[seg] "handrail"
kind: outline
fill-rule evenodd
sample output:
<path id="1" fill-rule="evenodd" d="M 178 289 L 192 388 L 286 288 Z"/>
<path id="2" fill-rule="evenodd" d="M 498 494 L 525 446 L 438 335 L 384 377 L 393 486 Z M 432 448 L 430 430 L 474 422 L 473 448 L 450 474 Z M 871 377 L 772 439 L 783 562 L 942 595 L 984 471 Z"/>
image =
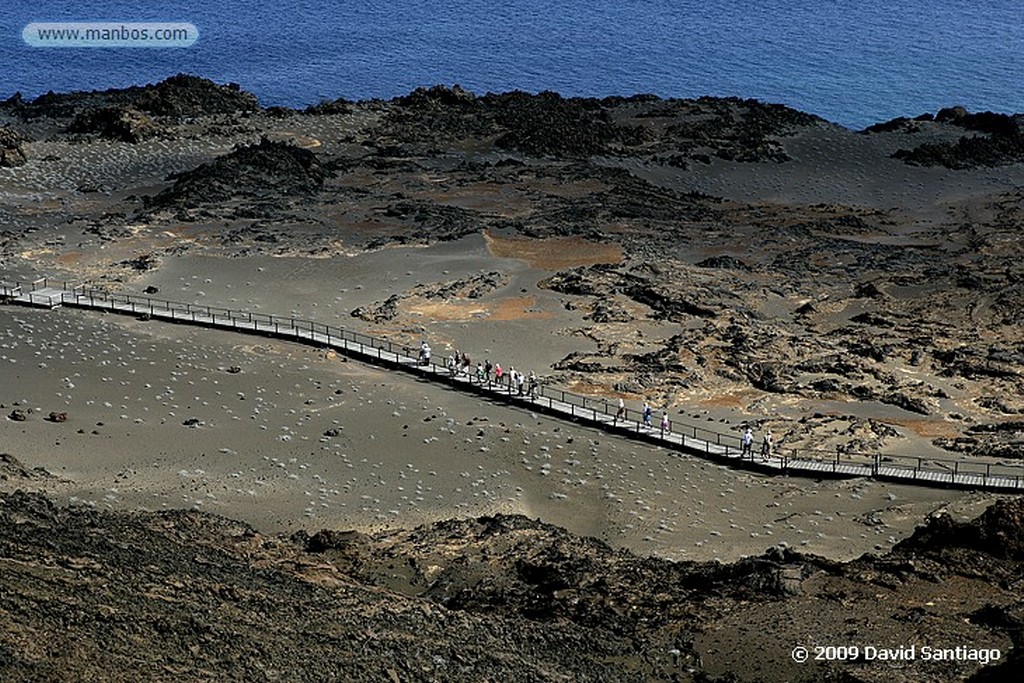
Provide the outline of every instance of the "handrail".
<path id="1" fill-rule="evenodd" d="M 405 346 L 397 350 L 394 342 L 349 329 L 305 319 L 212 306 L 95 289 L 63 282 L 56 301 L 72 306 L 139 315 L 291 338 L 386 362 L 454 384 L 464 383 L 481 392 L 498 395 L 511 402 L 539 407 L 606 428 L 709 457 L 787 473 L 807 473 L 883 477 L 925 483 L 1007 488 L 1024 491 L 1024 468 L 1014 465 L 929 456 L 851 452 L 810 448 L 797 448 L 776 444 L 769 462 L 758 464 L 759 456 L 743 456 L 740 436 L 675 418 L 665 430 L 657 419 L 645 425 L 641 411 L 626 407 L 621 418 L 617 417 L 618 407 L 604 398 L 576 394 L 539 382 L 532 397 L 525 387 L 522 395 L 510 380 L 481 383 L 470 373 L 451 374 L 447 367 L 432 360 L 423 366 Z M 12 283 L 4 292 L 19 290 L 31 293 L 51 286 L 48 279 L 43 278 L 27 283 Z M 911 472 L 911 477 L 899 476 L 900 470 Z M 52 307 L 55 296 L 48 295 Z"/>

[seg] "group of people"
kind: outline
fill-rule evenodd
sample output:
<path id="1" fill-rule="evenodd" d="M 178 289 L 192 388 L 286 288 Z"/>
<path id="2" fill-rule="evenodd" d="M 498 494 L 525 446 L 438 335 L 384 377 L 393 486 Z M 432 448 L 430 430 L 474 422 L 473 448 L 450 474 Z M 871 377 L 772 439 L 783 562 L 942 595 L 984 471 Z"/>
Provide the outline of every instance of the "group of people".
<path id="1" fill-rule="evenodd" d="M 648 428 L 652 428 L 654 410 L 648 402 L 644 402 L 641 413 L 643 425 Z M 625 420 L 627 412 L 624 401 L 621 397 L 618 400 L 618 407 L 614 419 L 614 423 L 618 423 L 619 420 Z M 666 432 L 671 431 L 671 423 L 668 416 L 667 408 L 662 414 L 660 426 L 660 430 L 662 435 Z"/>
<path id="2" fill-rule="evenodd" d="M 760 455 L 763 462 L 768 462 L 773 455 L 774 439 L 771 430 L 765 430 L 762 436 L 760 451 Z M 749 457 L 753 459 L 753 451 L 754 437 L 752 428 L 748 426 L 743 435 L 741 441 L 741 457 Z"/>
<path id="3" fill-rule="evenodd" d="M 477 362 L 475 370 L 468 354 L 456 350 L 448 358 L 446 364 L 450 374 L 454 376 L 465 375 L 471 380 L 489 388 L 500 387 L 508 387 L 510 393 L 514 390 L 518 396 L 527 396 L 531 399 L 536 399 L 539 385 L 537 377 L 532 370 L 527 376 L 518 371 L 511 365 L 507 371 L 498 363 L 492 363 L 489 358 L 483 362 Z"/>
<path id="4" fill-rule="evenodd" d="M 537 398 L 538 380 L 533 370 L 527 376 L 510 366 L 507 371 L 498 363 L 492 363 L 489 358 L 483 362 L 477 362 L 475 369 L 468 354 L 456 350 L 446 359 L 446 367 L 452 376 L 464 375 L 476 382 L 489 388 L 500 387 L 507 387 L 510 393 L 514 390 L 518 396 L 527 396 L 532 400 Z M 770 430 L 764 430 L 759 453 L 763 462 L 768 462 L 773 455 L 774 439 Z M 753 457 L 754 437 L 752 428 L 748 426 L 741 439 L 741 457 Z M 641 412 L 643 425 L 647 428 L 653 428 L 654 409 L 645 401 Z M 420 365 L 430 365 L 431 348 L 424 340 L 420 345 L 419 360 Z M 667 409 L 662 412 L 660 427 L 662 436 L 672 428 Z M 625 420 L 627 412 L 624 401 L 620 396 L 614 421 Z"/>

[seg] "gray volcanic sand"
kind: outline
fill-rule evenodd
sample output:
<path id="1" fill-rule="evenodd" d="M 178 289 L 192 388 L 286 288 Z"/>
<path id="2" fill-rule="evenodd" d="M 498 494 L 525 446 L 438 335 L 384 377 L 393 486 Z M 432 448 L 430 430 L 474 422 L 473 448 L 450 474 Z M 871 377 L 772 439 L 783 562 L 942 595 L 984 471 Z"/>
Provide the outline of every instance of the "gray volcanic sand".
<path id="1" fill-rule="evenodd" d="M 439 243 L 426 247 L 396 247 L 352 256 L 327 258 L 252 256 L 236 259 L 211 256 L 186 256 L 167 261 L 157 270 L 145 274 L 130 284 L 131 290 L 140 293 L 147 286 L 158 286 L 158 298 L 310 319 L 413 344 L 426 337 L 438 355 L 458 348 L 470 354 L 474 363 L 487 356 L 507 367 L 514 366 L 527 373 L 532 368 L 539 374 L 570 352 L 597 348 L 592 340 L 568 334 L 568 330 L 582 325 L 582 311 L 572 314 L 562 308 L 564 296 L 535 287 L 538 280 L 551 273 L 531 267 L 524 261 L 488 255 L 482 236 L 474 235 L 457 241 Z M 445 310 L 442 305 L 422 315 L 422 323 L 412 328 L 368 324 L 350 315 L 352 309 L 377 303 L 422 284 L 454 280 L 493 271 L 509 276 L 509 284 L 490 296 Z"/>
<path id="2" fill-rule="evenodd" d="M 45 485 L 55 495 L 74 503 L 124 509 L 198 508 L 245 520 L 266 531 L 330 528 L 408 528 L 434 519 L 516 511 L 642 553 L 677 559 L 734 559 L 782 542 L 837 559 L 889 547 L 932 510 L 946 506 L 965 515 L 992 501 L 992 496 L 861 481 L 829 482 L 756 476 L 496 404 L 302 346 L 243 335 L 74 310 L 41 311 L 4 308 L 0 310 L 0 358 L 5 416 L 14 401 L 34 410 L 26 422 L 3 421 L 3 448 L 31 467 L 43 467 L 67 481 Z M 51 410 L 68 412 L 68 422 L 51 423 L 43 419 Z"/>
<path id="3" fill-rule="evenodd" d="M 918 217 L 929 215 L 937 219 L 944 218 L 945 205 L 971 197 L 1001 192 L 1010 187 L 1024 184 L 1024 169 L 1017 165 L 992 168 L 983 173 L 966 174 L 940 167 L 913 166 L 887 156 L 906 145 L 906 138 L 892 133 L 877 133 L 870 135 L 836 135 L 837 125 L 822 125 L 803 129 L 785 138 L 785 150 L 796 163 L 755 165 L 729 163 L 716 159 L 688 171 L 667 166 L 649 167 L 631 160 L 613 162 L 654 183 L 686 191 L 696 190 L 732 200 L 780 204 L 807 205 L 820 202 L 886 209 L 896 207 L 913 212 Z M 915 139 L 915 144 L 950 140 L 949 134 L 922 134 Z M 885 155 L 879 154 L 879 144 L 885 148 Z"/>

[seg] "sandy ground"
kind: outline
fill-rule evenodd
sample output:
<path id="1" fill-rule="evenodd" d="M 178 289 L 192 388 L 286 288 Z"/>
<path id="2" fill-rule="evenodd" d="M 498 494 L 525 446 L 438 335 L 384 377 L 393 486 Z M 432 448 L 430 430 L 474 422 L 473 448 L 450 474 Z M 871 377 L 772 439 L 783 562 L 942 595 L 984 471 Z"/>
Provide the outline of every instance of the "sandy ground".
<path id="1" fill-rule="evenodd" d="M 678 414 L 734 429 L 747 418 L 794 422 L 813 412 L 882 419 L 899 433 L 891 452 L 946 454 L 930 441 L 963 428 L 963 415 L 995 419 L 972 404 L 974 388 L 930 370 L 924 377 L 947 395 L 928 418 L 880 402 L 756 391 L 745 379 L 725 381 L 701 361 L 726 343 L 697 316 L 665 323 L 639 302 L 613 295 L 626 319 L 598 324 L 586 318 L 597 302 L 539 287 L 538 282 L 570 267 L 622 262 L 627 271 L 663 264 L 675 297 L 739 312 L 758 323 L 749 330 L 792 343 L 821 339 L 876 304 L 851 295 L 860 280 L 847 274 L 829 302 L 829 276 L 782 291 L 775 266 L 733 276 L 692 265 L 707 256 L 736 255 L 753 263 L 808 258 L 810 265 L 837 260 L 828 252 L 801 249 L 818 238 L 845 253 L 846 267 L 873 279 L 880 255 L 847 250 L 845 243 L 922 247 L 992 239 L 991 254 L 1013 253 L 1005 230 L 978 237 L 958 226 L 1016 221 L 1013 200 L 997 197 L 1024 182 L 1024 165 L 1011 164 L 964 173 L 904 164 L 888 155 L 931 137 L 960 135 L 933 125 L 922 133 L 857 135 L 826 124 L 800 126 L 780 143 L 794 163 L 732 162 L 689 155 L 681 166 L 665 160 L 687 142 L 669 137 L 622 155 L 539 158 L 495 147 L 492 133 L 423 144 L 417 125 L 391 124 L 389 114 L 374 105 L 325 116 L 259 114 L 174 122 L 171 135 L 133 143 L 67 138 L 65 121 L 7 116 L 27 138 L 28 164 L 0 171 L 0 280 L 53 275 L 136 293 L 155 286 L 157 297 L 331 322 L 412 344 L 427 337 L 439 357 L 457 349 L 543 376 L 569 354 L 656 353 L 677 333 L 691 340 L 676 353 L 684 383 L 666 388 Z M 25 423 L 0 418 L 0 450 L 67 480 L 46 485 L 68 501 L 122 508 L 199 507 L 246 520 L 265 530 L 406 527 L 439 518 L 518 511 L 631 549 L 677 559 L 734 559 L 782 542 L 839 559 L 886 548 L 937 508 L 972 515 L 993 496 L 870 482 L 762 478 L 515 410 L 304 348 L 264 339 L 69 310 L 47 312 L 0 307 L 0 404 L 34 410 Z M 204 200 L 148 215 L 140 197 L 154 197 L 180 173 L 264 137 L 291 141 L 337 167 L 310 201 L 274 195 L 224 202 Z M 497 272 L 501 285 L 479 297 L 423 297 L 421 288 Z M 376 325 L 350 316 L 356 307 L 377 305 L 398 294 L 400 315 Z M 986 304 L 977 309 L 989 339 L 1018 343 L 1016 327 L 985 320 Z M 792 320 L 794 309 L 813 298 L 818 310 L 813 336 Z M 882 374 L 915 377 L 897 350 L 876 368 Z M 925 295 L 927 288 L 915 279 L 885 292 L 896 301 Z M 361 251 L 369 237 L 433 244 Z M 661 189 L 714 194 L 721 204 L 664 196 Z M 606 395 L 613 389 L 584 377 L 569 388 Z M 637 118 L 629 105 L 620 114 L 655 131 L 669 119 Z M 126 262 L 156 254 L 158 264 L 137 273 Z M 627 182 L 608 167 L 623 168 L 651 184 Z M 50 411 L 68 412 L 67 423 L 44 421 Z M 826 419 L 821 428 L 837 434 L 846 424 Z M 791 223 L 807 221 L 809 233 L 790 232 Z M 669 239 L 647 242 L 668 225 Z M 637 408 L 641 393 L 622 391 Z M 716 143 L 732 148 L 731 132 Z"/>
<path id="2" fill-rule="evenodd" d="M 840 560 L 888 548 L 934 510 L 946 507 L 966 517 L 992 501 L 993 496 L 871 482 L 764 478 L 475 398 L 340 358 L 321 350 L 255 337 L 67 309 L 48 311 L 0 307 L 1 404 L 34 409 L 27 422 L 3 421 L 3 450 L 67 480 L 46 487 L 69 502 L 125 509 L 199 508 L 246 521 L 265 531 L 406 528 L 429 521 L 503 511 L 521 513 L 643 553 L 674 559 L 735 559 L 783 543 Z M 488 258 L 481 237 L 454 244 L 385 250 L 347 259 L 180 258 L 131 285 L 159 287 L 159 296 L 306 317 L 358 327 L 347 311 L 426 280 L 461 276 L 496 266 L 511 278 L 503 296 L 484 298 L 470 316 L 490 322 L 469 326 L 456 315 L 427 325 L 424 332 L 441 352 L 448 346 L 502 355 L 498 360 L 526 369 L 545 366 L 584 341 L 559 335 L 543 315 L 495 316 L 516 295 L 518 278 L 537 279 L 528 261 Z M 559 304 L 535 289 L 528 308 L 539 313 Z M 42 419 L 51 411 L 68 412 L 68 422 L 57 424 Z M 549 334 L 537 344 L 538 325 Z"/>

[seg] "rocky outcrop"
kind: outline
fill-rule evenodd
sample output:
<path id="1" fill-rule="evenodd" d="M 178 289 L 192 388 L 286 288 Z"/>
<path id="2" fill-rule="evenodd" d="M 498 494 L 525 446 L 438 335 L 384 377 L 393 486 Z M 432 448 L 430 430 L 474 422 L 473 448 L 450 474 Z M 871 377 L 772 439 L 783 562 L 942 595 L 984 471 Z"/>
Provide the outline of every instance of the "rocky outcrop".
<path id="1" fill-rule="evenodd" d="M 322 101 L 314 105 L 309 106 L 302 112 L 308 115 L 326 115 L 347 114 L 353 111 L 352 102 L 343 98 Z"/>
<path id="2" fill-rule="evenodd" d="M 958 522 L 947 514 L 939 514 L 931 518 L 925 526 L 919 528 L 911 537 L 896 546 L 895 551 L 902 553 L 919 553 L 942 556 L 956 553 L 961 550 L 972 550 L 997 559 L 1024 563 L 1024 499 L 1018 497 L 998 501 L 977 518 L 966 522 Z"/>
<path id="3" fill-rule="evenodd" d="M 480 219 L 474 211 L 429 200 L 402 200 L 387 207 L 382 214 L 386 217 L 399 220 L 406 224 L 407 229 L 392 238 L 393 242 L 404 243 L 428 241 L 448 241 L 458 239 L 479 230 L 481 226 Z"/>
<path id="4" fill-rule="evenodd" d="M 155 84 L 99 91 L 62 93 L 49 92 L 29 102 L 7 100 L 1 107 L 26 118 L 72 118 L 90 109 L 117 108 L 131 108 L 153 116 L 178 118 L 257 111 L 260 104 L 255 96 L 241 90 L 237 84 L 220 85 L 206 79 L 184 74 L 178 74 Z"/>
<path id="5" fill-rule="evenodd" d="M 410 294 L 423 297 L 430 300 L 448 300 L 454 298 L 476 299 L 507 285 L 509 281 L 509 277 L 496 271 L 491 271 L 464 278 L 428 285 L 420 285 L 410 290 Z"/>
<path id="6" fill-rule="evenodd" d="M 280 201 L 307 198 L 320 190 L 324 183 L 325 172 L 316 156 L 310 151 L 282 142 L 273 142 L 264 138 L 258 144 L 239 147 L 235 151 L 189 171 L 175 175 L 174 185 L 148 200 L 147 207 L 150 211 L 169 208 L 191 209 L 199 207 L 215 207 L 225 202 L 243 200 L 248 204 L 273 204 Z"/>
<path id="7" fill-rule="evenodd" d="M 158 135 L 162 132 L 162 127 L 155 123 L 152 118 L 138 110 L 130 107 L 107 107 L 100 109 L 91 109 L 83 112 L 77 116 L 68 128 L 68 132 L 75 134 L 96 135 L 103 138 L 133 143 Z"/>
<path id="8" fill-rule="evenodd" d="M 770 641 L 758 644 L 757 656 L 776 656 L 776 667 L 748 666 L 738 658 L 728 680 L 793 680 L 784 663 L 812 620 L 820 638 L 848 636 L 852 627 L 869 640 L 878 628 L 899 642 L 914 636 L 925 618 L 932 641 L 972 642 L 984 635 L 986 646 L 1003 648 L 1004 660 L 1014 660 L 1010 639 L 1019 637 L 1019 614 L 1008 606 L 1019 602 L 1019 564 L 1024 558 L 1024 501 L 1002 500 L 974 521 L 958 522 L 940 514 L 885 556 L 868 556 L 843 564 L 799 553 L 781 545 L 732 564 L 677 562 L 639 556 L 525 517 L 504 515 L 445 521 L 413 529 L 374 533 L 332 529 L 275 538 L 228 519 L 198 512 L 120 513 L 84 507 L 60 508 L 39 493 L 0 493 L 0 547 L 5 563 L 0 629 L 0 674 L 6 681 L 98 676 L 110 681 L 207 679 L 258 680 L 269 671 L 284 671 L 297 680 L 331 680 L 343 665 L 345 680 L 554 681 L 558 680 L 717 681 L 703 668 L 708 638 L 748 653 L 758 628 L 770 628 Z M 946 664 L 935 670 L 913 668 L 908 681 L 947 680 L 953 671 L 962 679 L 980 667 Z M 831 680 L 851 665 L 815 670 L 816 680 Z M 728 642 L 738 617 L 745 626 Z"/>
<path id="9" fill-rule="evenodd" d="M 251 112 L 260 109 L 256 96 L 242 90 L 237 84 L 220 85 L 206 79 L 184 74 L 178 74 L 150 87 L 144 88 L 134 101 L 134 105 L 139 109 L 153 115 L 175 117 L 190 117 L 215 114 L 232 114 L 240 112 Z"/>
<path id="10" fill-rule="evenodd" d="M 938 123 L 943 123 L 965 129 L 970 132 L 951 143 L 926 143 L 913 148 L 897 150 L 892 156 L 909 164 L 928 166 L 942 166 L 955 170 L 959 170 L 1013 163 L 1024 161 L 1024 115 L 1009 115 L 986 112 L 970 114 L 962 106 L 940 110 L 934 120 Z"/>
<path id="11" fill-rule="evenodd" d="M 635 146 L 641 144 L 645 137 L 643 129 L 614 123 L 609 115 L 597 101 L 577 98 L 563 98 L 556 93 L 545 92 L 535 95 L 519 92 L 484 97 L 484 103 L 494 111 L 497 121 L 507 131 L 496 140 L 497 146 L 536 156 L 558 156 L 581 157 L 610 152 L 621 146 Z"/>
<path id="12" fill-rule="evenodd" d="M 404 296 L 397 294 L 391 296 L 383 302 L 373 305 L 357 307 L 351 311 L 350 316 L 369 322 L 377 324 L 392 320 L 398 315 L 398 305 Z"/>
<path id="13" fill-rule="evenodd" d="M 22 462 L 12 455 L 5 453 L 0 453 L 0 482 L 16 482 L 20 485 L 24 485 L 31 482 L 46 480 L 54 478 L 52 474 L 42 467 L 28 468 Z"/>
<path id="14" fill-rule="evenodd" d="M 27 162 L 27 156 L 22 146 L 26 140 L 19 133 L 7 127 L 0 127 L 0 168 L 4 168 L 15 167 L 23 165 Z"/>

